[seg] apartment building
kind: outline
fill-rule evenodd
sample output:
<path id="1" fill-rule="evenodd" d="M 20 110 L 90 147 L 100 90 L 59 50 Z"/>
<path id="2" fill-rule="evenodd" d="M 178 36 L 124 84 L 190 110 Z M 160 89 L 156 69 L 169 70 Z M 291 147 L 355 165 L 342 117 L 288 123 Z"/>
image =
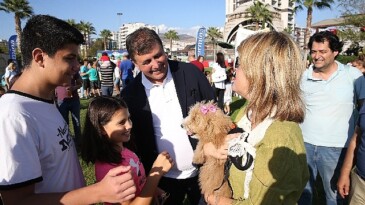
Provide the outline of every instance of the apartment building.
<path id="1" fill-rule="evenodd" d="M 128 23 L 124 24 L 120 27 L 118 32 L 115 33 L 113 38 L 117 43 L 118 50 L 119 49 L 126 49 L 126 40 L 127 36 L 136 30 L 142 27 L 147 27 L 155 31 L 157 32 L 155 33 L 159 33 L 159 31 L 157 27 L 156 26 L 152 26 L 144 23 Z"/>
<path id="2" fill-rule="evenodd" d="M 255 1 L 259 1 L 266 5 L 268 9 L 273 15 L 272 23 L 267 25 L 270 27 L 278 31 L 282 31 L 287 28 L 288 29 L 294 30 L 295 20 L 295 16 L 293 10 L 295 6 L 293 2 L 289 0 L 226 0 L 226 18 L 224 30 L 224 41 L 229 43 L 233 43 L 235 39 L 236 33 L 240 24 L 245 28 L 249 29 L 253 27 L 254 25 L 247 10 L 251 6 L 253 5 Z"/>

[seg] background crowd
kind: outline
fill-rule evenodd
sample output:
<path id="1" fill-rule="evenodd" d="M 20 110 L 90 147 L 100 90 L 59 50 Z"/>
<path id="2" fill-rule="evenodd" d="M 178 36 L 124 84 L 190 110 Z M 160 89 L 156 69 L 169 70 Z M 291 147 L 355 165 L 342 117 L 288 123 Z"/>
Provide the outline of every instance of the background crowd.
<path id="1" fill-rule="evenodd" d="M 189 56 L 189 63 L 168 59 L 161 40 L 154 30 L 141 27 L 126 38 L 127 51 L 118 60 L 104 52 L 99 59 L 79 59 L 79 45 L 84 43 L 82 34 L 76 29 L 60 19 L 45 15 L 34 15 L 25 25 L 22 40 L 23 70 L 17 74 L 15 62 L 9 61 L 6 70 L 6 90 L 0 90 L 0 170 L 0 193 L 4 204 L 75 204 L 112 203 L 135 204 L 185 204 L 187 199 L 190 204 L 312 204 L 318 176 L 322 179 L 326 204 L 365 204 L 365 136 L 363 131 L 365 127 L 363 102 L 365 98 L 365 60 L 362 54 L 347 66 L 335 60 L 343 48 L 340 39 L 332 32 L 324 31 L 313 34 L 308 43 L 309 54 L 307 66 L 297 45 L 288 34 L 274 31 L 254 34 L 243 41 L 237 49 L 238 59 L 227 61 L 223 53 L 218 52 L 211 69 L 205 69 L 202 63 L 203 56 Z M 204 147 L 204 155 L 213 157 L 224 162 L 234 157 L 240 163 L 233 163 L 225 169 L 232 193 L 231 197 L 221 197 L 218 192 L 211 194 L 201 193 L 198 180 L 199 166 L 192 163 L 197 140 L 186 133 L 179 123 L 188 116 L 190 107 L 199 101 L 216 101 L 216 109 L 221 109 L 228 115 L 232 114 L 231 105 L 234 94 L 247 100 L 232 119 L 238 127 L 243 129 L 243 133 L 227 134 L 226 143 L 220 148 L 208 143 Z M 86 186 L 78 158 L 78 151 L 85 162 L 95 164 L 96 183 Z M 90 99 L 84 130 L 81 132 L 80 107 L 80 98 Z M 69 130 L 69 115 L 72 120 L 74 137 Z"/>

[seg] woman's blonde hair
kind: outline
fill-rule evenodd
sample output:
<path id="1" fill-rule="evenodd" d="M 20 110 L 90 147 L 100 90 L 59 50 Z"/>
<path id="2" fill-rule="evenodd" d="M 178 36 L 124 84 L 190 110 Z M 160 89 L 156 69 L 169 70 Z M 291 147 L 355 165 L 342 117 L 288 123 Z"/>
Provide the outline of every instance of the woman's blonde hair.
<path id="1" fill-rule="evenodd" d="M 7 67 L 8 67 L 9 70 L 13 70 L 16 69 L 16 66 L 14 62 L 10 62 L 12 63 L 9 63 Z"/>
<path id="2" fill-rule="evenodd" d="M 281 32 L 271 31 L 272 32 L 259 33 L 251 36 L 243 41 L 238 48 L 240 65 L 238 69 L 242 69 L 249 83 L 248 94 L 250 98 L 245 112 L 252 111 L 251 121 L 256 124 L 262 122 L 267 116 L 271 116 L 275 119 L 282 121 L 293 121 L 298 123 L 303 122 L 304 116 L 304 104 L 301 97 L 300 82 L 302 74 L 305 68 L 305 63 L 301 54 L 297 46 L 289 36 Z"/>

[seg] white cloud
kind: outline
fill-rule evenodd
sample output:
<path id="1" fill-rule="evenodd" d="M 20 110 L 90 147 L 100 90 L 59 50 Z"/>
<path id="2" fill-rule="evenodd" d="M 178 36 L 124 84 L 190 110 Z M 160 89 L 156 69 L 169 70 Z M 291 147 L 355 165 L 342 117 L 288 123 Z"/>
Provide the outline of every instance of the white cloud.
<path id="1" fill-rule="evenodd" d="M 166 33 L 164 32 L 168 31 L 168 27 L 166 25 L 162 24 L 160 25 L 157 26 L 157 27 L 159 31 L 159 33 Z"/>

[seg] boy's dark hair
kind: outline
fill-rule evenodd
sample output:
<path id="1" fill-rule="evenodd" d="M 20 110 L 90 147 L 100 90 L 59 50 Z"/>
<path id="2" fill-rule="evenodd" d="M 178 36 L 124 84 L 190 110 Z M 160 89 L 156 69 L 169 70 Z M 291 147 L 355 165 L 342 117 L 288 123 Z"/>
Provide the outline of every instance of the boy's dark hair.
<path id="1" fill-rule="evenodd" d="M 72 26 L 68 23 L 64 21 L 48 15 L 35 15 L 29 19 L 25 26 L 23 30 L 22 36 L 22 40 L 21 49 L 24 67 L 28 67 L 31 63 L 32 59 L 32 52 L 35 48 L 39 48 L 52 57 L 58 50 L 62 49 L 65 45 L 70 44 L 75 44 L 79 45 L 85 43 L 83 36 L 78 29 Z"/>
<path id="2" fill-rule="evenodd" d="M 340 53 L 342 50 L 343 43 L 339 40 L 338 36 L 329 31 L 324 31 L 313 34 L 310 38 L 308 44 L 308 48 L 311 49 L 312 49 L 313 42 L 315 42 L 319 43 L 319 42 L 323 43 L 326 41 L 328 41 L 330 49 L 333 51 L 337 51 Z"/>
<path id="3" fill-rule="evenodd" d="M 119 164 L 121 162 L 122 158 L 117 146 L 115 143 L 110 141 L 108 137 L 104 135 L 103 126 L 105 125 L 110 121 L 115 112 L 121 109 L 128 109 L 127 104 L 121 99 L 117 99 L 113 97 L 105 96 L 101 96 L 93 99 L 90 103 L 87 111 L 84 129 L 83 133 L 81 137 L 81 156 L 83 160 L 87 163 L 94 163 L 97 161 L 115 164 Z"/>
<path id="4" fill-rule="evenodd" d="M 153 47 L 157 44 L 163 48 L 163 45 L 161 40 L 157 33 L 153 30 L 146 27 L 143 27 L 138 29 L 129 35 L 127 36 L 126 43 L 126 47 L 130 57 L 130 59 L 135 60 L 134 58 L 135 54 L 142 55 L 149 53 Z"/>

